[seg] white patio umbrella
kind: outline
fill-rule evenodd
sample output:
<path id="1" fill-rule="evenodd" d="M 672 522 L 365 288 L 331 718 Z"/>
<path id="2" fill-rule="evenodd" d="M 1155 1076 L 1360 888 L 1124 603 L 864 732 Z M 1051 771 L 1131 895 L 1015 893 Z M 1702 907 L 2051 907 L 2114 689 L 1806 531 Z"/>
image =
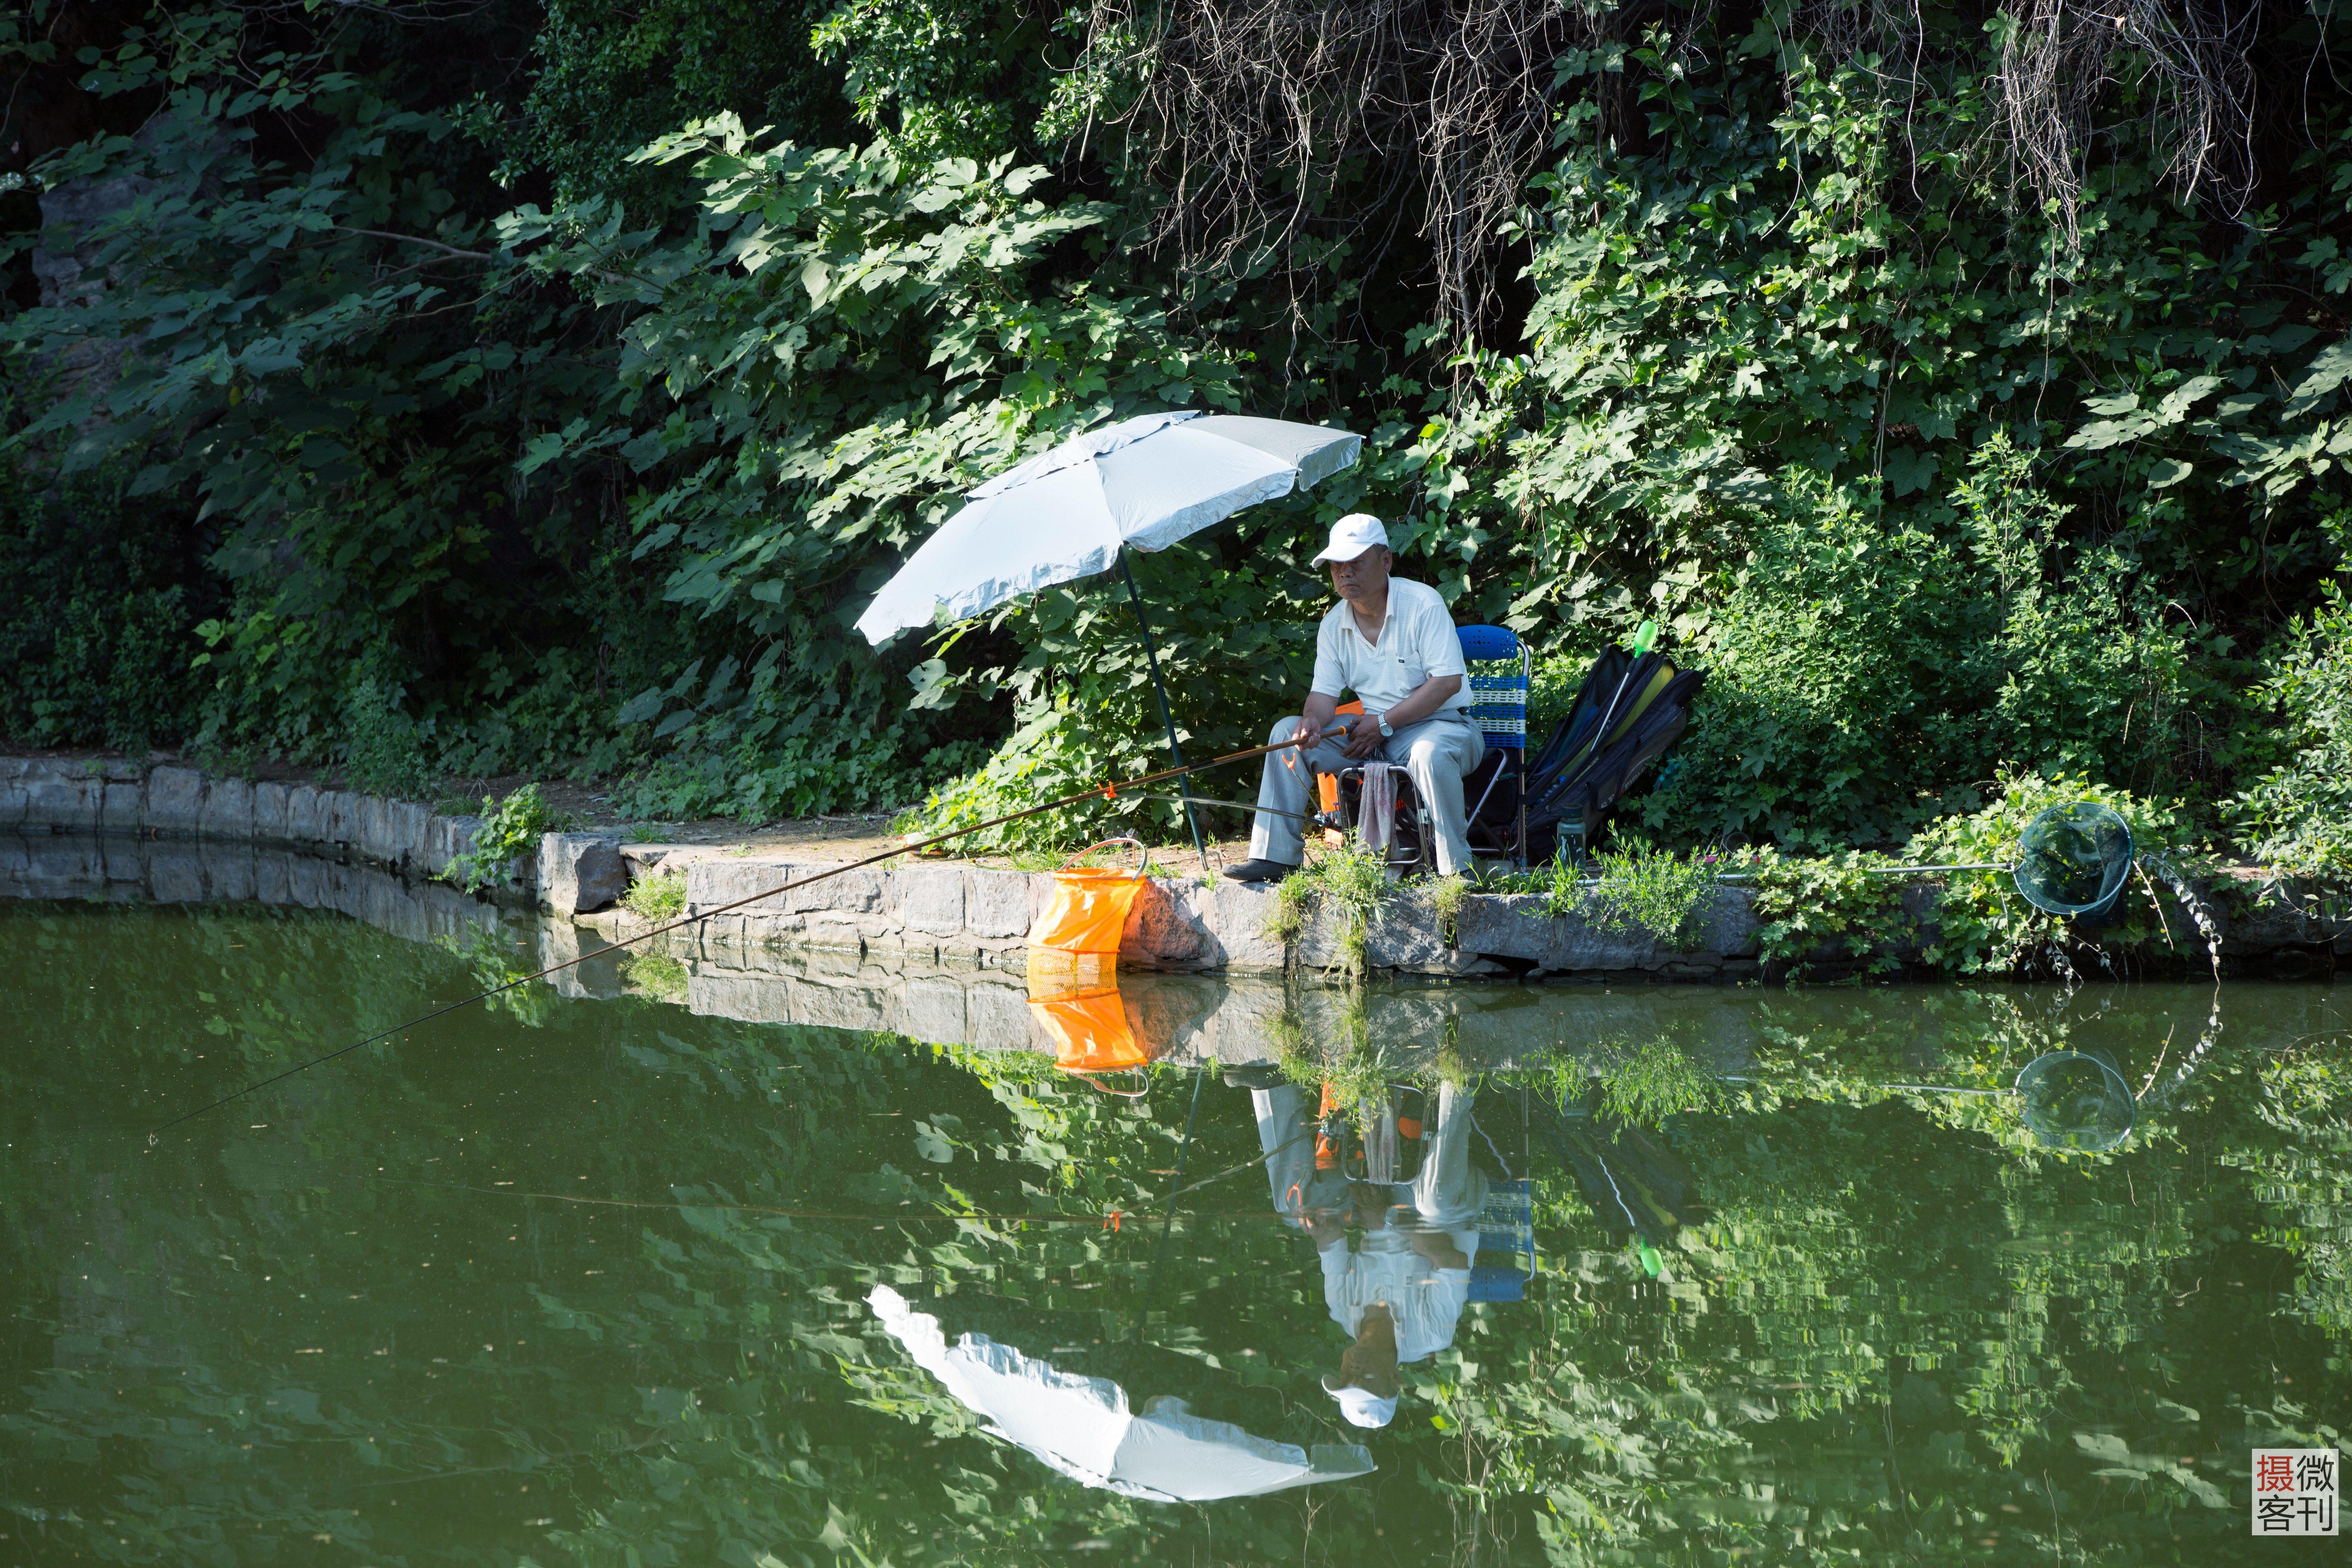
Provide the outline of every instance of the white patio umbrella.
<path id="1" fill-rule="evenodd" d="M 1075 437 L 967 492 L 969 502 L 919 548 L 855 625 L 875 645 L 900 631 L 935 625 L 942 607 L 950 620 L 968 618 L 1038 589 L 1119 567 L 1142 628 L 1150 668 L 1175 763 L 1183 763 L 1150 632 L 1125 554 L 1129 549 L 1155 552 L 1255 503 L 1310 486 L 1357 460 L 1362 438 L 1346 431 L 1286 421 L 1180 411 L 1137 416 Z"/>
<path id="2" fill-rule="evenodd" d="M 1132 1412 L 1125 1390 L 1108 1380 L 1069 1373 L 982 1335 L 965 1335 L 950 1347 L 934 1316 L 915 1310 L 893 1289 L 877 1285 L 866 1300 L 879 1321 L 957 1400 L 988 1420 L 986 1430 L 1024 1448 L 1056 1470 L 1086 1485 L 1150 1501 L 1194 1501 L 1256 1495 L 1371 1473 L 1376 1468 L 1367 1448 L 1355 1445 L 1317 1445 L 1311 1454 L 1298 1447 L 1262 1438 L 1233 1425 L 1194 1416 L 1181 1400 L 1160 1397 Z"/>

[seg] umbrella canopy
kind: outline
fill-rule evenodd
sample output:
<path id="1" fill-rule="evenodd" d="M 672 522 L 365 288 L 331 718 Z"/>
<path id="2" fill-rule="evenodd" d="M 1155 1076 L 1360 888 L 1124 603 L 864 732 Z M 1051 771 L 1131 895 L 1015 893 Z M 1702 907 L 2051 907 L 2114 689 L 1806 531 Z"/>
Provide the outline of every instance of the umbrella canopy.
<path id="1" fill-rule="evenodd" d="M 1155 1502 L 1192 1501 L 1255 1495 L 1370 1473 L 1376 1468 L 1367 1449 L 1356 1445 L 1317 1445 L 1313 1452 L 1256 1436 L 1235 1426 L 1194 1416 L 1180 1399 L 1150 1400 L 1139 1415 L 1130 1410 L 1125 1389 L 1108 1380 L 1069 1373 L 982 1335 L 965 1334 L 950 1347 L 934 1316 L 915 1310 L 889 1287 L 877 1286 L 866 1300 L 879 1321 L 956 1399 L 989 1421 L 986 1430 L 1029 1451 L 1056 1470 L 1091 1487 Z"/>
<path id="2" fill-rule="evenodd" d="M 939 529 L 890 580 L 855 625 L 875 645 L 902 630 L 932 626 L 942 605 L 950 619 L 965 619 L 1037 589 L 1110 570 L 1123 547 L 1157 552 L 1253 504 L 1308 487 L 1356 460 L 1362 438 L 1347 431 L 1246 416 L 1171 412 L 1137 416 L 1083 434 L 1031 458 L 967 493 L 970 503 Z"/>

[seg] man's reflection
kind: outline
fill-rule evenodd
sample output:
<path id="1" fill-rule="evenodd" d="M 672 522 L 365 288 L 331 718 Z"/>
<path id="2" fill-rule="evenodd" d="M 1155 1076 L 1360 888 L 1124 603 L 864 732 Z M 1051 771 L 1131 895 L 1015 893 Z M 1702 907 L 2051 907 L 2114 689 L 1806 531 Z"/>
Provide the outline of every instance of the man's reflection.
<path id="1" fill-rule="evenodd" d="M 1382 1427 L 1393 1418 L 1400 1389 L 1399 1365 L 1425 1359 L 1451 1344 L 1468 1293 L 1488 1178 L 1469 1161 L 1472 1096 L 1454 1083 L 1444 1083 L 1420 1169 L 1409 1182 L 1346 1181 L 1329 1161 L 1318 1162 L 1318 1129 L 1304 1090 L 1279 1079 L 1278 1069 L 1249 1067 L 1228 1074 L 1228 1081 L 1250 1088 L 1275 1208 L 1303 1229 L 1317 1249 L 1329 1315 L 1353 1340 L 1323 1384 L 1349 1421 L 1362 1427 Z M 1350 1247 L 1350 1223 L 1361 1235 Z"/>

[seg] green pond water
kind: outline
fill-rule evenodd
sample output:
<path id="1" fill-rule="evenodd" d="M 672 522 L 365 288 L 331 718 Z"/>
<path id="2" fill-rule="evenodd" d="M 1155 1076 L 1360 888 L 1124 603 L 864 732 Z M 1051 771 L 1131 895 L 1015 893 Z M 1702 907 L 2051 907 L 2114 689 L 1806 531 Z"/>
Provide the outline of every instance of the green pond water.
<path id="1" fill-rule="evenodd" d="M 1517 1300 L 1469 1301 L 1446 1348 L 1405 1368 L 1395 1421 L 1376 1432 L 1347 1426 L 1320 1384 L 1348 1342 L 1328 1313 L 1314 1242 L 1272 1213 L 1252 1094 L 1213 1073 L 1160 1069 L 1137 1100 L 1105 1093 L 1031 1054 L 696 1016 L 655 965 L 617 1000 L 568 999 L 534 984 L 148 1138 L 158 1124 L 289 1062 L 465 995 L 525 959 L 508 935 L 434 947 L 321 913 L 23 901 L 0 906 L 8 985 L 0 1027 L 0 1563 L 436 1564 L 1425 1563 L 2336 1563 L 2340 1542 L 2251 1538 L 2250 1449 L 2332 1446 L 2351 1408 L 2347 995 L 2331 984 L 1713 992 L 1749 1033 L 1716 1103 L 1641 1133 L 1585 1111 L 1586 1082 L 1527 1063 L 1475 1077 L 1482 1162 L 1528 1170 L 1537 1266 Z M 1301 1449 L 1362 1442 L 1375 1471 L 1262 1497 L 1166 1504 L 1079 1483 L 995 1436 L 876 1320 L 877 1286 L 963 1330 Z M 2104 1055 L 2146 1101 L 2112 1152 L 2053 1152 L 2026 1129 L 2000 1087 L 2056 1048 Z M 1292 1029 L 1275 1047 L 1347 1059 L 1445 1060 L 1443 1041 L 1303 1038 Z M 1562 1048 L 1593 1048 L 1574 987 L 1535 993 Z M 1639 1232 L 1610 1211 L 1619 1179 L 1645 1208 Z"/>

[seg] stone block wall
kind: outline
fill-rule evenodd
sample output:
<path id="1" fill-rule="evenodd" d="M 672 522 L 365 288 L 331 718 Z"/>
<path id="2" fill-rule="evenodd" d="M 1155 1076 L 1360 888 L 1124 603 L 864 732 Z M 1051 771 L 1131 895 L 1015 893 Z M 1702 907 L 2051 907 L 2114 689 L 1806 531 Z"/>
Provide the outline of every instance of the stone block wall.
<path id="1" fill-rule="evenodd" d="M 684 864 L 688 914 L 704 915 L 707 938 L 742 947 L 804 947 L 920 955 L 926 961 L 986 966 L 1020 954 L 1055 896 L 1052 873 L 1025 873 L 924 860 L 855 869 L 754 857 L 715 856 Z M 1643 972 L 1694 980 L 1753 973 L 1757 937 L 1748 893 L 1727 889 L 1705 927 L 1705 947 L 1686 953 L 1668 950 L 1648 938 L 1601 937 L 1575 918 L 1546 918 L 1534 899 L 1473 895 L 1465 900 L 1454 940 L 1448 942 L 1427 901 L 1407 893 L 1368 931 L 1368 958 L 1374 968 L 1454 979 L 1504 974 L 1517 968 L 1496 959 L 1533 960 L 1540 970 Z M 1269 886 L 1152 878 L 1130 910 L 1118 952 L 1122 967 L 1163 972 L 1261 973 L 1333 969 L 1340 963 L 1341 923 L 1326 913 L 1312 919 L 1293 952 L 1265 934 L 1276 896 Z M 595 917 L 599 929 L 615 936 L 645 929 L 624 913 Z M 641 847 L 625 847 L 631 859 L 643 858 Z"/>
<path id="2" fill-rule="evenodd" d="M 439 816 L 425 805 L 299 784 L 209 777 L 197 769 L 168 765 L 146 768 L 123 761 L 86 763 L 49 759 L 0 758 L 0 831 L 100 835 L 137 839 L 194 841 L 293 849 L 413 878 L 429 878 L 473 844 L 478 818 Z M 504 901 L 529 901 L 536 893 L 536 868 L 526 859 Z"/>

